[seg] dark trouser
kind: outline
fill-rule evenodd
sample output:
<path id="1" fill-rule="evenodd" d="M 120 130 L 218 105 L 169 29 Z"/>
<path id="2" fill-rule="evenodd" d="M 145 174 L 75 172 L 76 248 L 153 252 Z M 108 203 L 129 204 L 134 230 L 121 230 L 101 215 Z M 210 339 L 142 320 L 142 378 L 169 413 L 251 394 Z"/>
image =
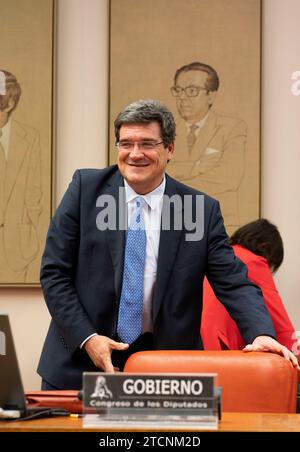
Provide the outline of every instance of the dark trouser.
<path id="1" fill-rule="evenodd" d="M 132 343 L 126 351 L 116 351 L 115 349 L 112 353 L 112 362 L 115 367 L 118 367 L 120 371 L 122 371 L 126 362 L 130 355 L 136 352 L 148 350 L 153 350 L 154 348 L 153 337 L 153 333 L 147 332 L 138 337 L 136 341 Z"/>
<path id="2" fill-rule="evenodd" d="M 52 385 L 46 381 L 47 380 L 42 379 L 41 388 L 41 390 L 49 391 L 50 390 L 58 390 L 61 388 L 58 388 Z"/>

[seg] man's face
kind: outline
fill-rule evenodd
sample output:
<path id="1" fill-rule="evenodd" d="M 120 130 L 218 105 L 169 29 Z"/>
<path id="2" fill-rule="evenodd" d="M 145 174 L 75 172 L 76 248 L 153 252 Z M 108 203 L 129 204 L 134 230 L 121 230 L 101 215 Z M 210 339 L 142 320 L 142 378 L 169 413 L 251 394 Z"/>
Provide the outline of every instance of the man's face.
<path id="1" fill-rule="evenodd" d="M 158 122 L 152 122 L 148 124 L 134 124 L 122 125 L 120 129 L 120 134 L 119 143 L 135 143 L 134 147 L 130 150 L 123 150 L 121 146 L 118 152 L 118 166 L 121 173 L 124 178 L 135 191 L 140 194 L 145 194 L 150 192 L 160 185 L 168 160 L 172 158 L 174 150 L 174 145 L 172 144 L 166 149 L 162 143 L 155 146 L 151 149 L 144 149 L 136 143 L 148 142 L 153 143 L 162 142 L 160 126 Z"/>
<path id="2" fill-rule="evenodd" d="M 180 96 L 176 98 L 177 108 L 180 114 L 186 121 L 194 123 L 199 121 L 204 118 L 213 102 L 215 98 L 216 92 L 209 92 L 205 89 L 200 89 L 199 94 L 194 97 L 188 97 L 183 90 Z M 193 86 L 202 88 L 206 88 L 206 81 L 208 77 L 208 73 L 197 70 L 191 70 L 189 71 L 180 73 L 176 81 L 176 85 L 185 88 L 189 86 Z"/>

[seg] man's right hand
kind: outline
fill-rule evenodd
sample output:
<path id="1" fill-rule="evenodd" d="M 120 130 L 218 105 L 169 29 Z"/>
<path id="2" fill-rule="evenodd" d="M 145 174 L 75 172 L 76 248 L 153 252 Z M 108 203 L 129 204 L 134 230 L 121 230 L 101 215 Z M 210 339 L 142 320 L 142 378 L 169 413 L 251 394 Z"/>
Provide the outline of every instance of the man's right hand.
<path id="1" fill-rule="evenodd" d="M 105 336 L 97 335 L 92 337 L 82 346 L 86 351 L 96 367 L 106 372 L 114 372 L 114 368 L 111 359 L 111 354 L 113 350 L 128 350 L 129 344 L 117 342 Z"/>

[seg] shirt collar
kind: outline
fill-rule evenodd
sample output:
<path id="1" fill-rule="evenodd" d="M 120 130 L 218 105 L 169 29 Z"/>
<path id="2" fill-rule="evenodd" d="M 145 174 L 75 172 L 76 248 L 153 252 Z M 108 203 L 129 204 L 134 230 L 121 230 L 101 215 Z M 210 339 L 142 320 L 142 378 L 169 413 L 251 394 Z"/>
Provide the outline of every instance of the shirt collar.
<path id="1" fill-rule="evenodd" d="M 193 124 L 197 126 L 196 135 L 197 133 L 205 124 L 209 115 L 209 111 L 208 111 L 204 118 L 203 118 L 199 121 L 195 123 L 187 123 L 188 129 L 189 129 L 192 125 Z"/>
<path id="2" fill-rule="evenodd" d="M 128 181 L 124 180 L 126 204 L 127 202 L 127 204 L 136 198 L 139 197 L 143 198 L 148 205 L 149 205 L 151 209 L 155 209 L 157 205 L 158 205 L 162 198 L 165 190 L 166 181 L 165 174 L 160 185 L 157 187 L 152 191 L 144 195 L 141 195 L 135 192 L 130 185 L 126 182 Z"/>

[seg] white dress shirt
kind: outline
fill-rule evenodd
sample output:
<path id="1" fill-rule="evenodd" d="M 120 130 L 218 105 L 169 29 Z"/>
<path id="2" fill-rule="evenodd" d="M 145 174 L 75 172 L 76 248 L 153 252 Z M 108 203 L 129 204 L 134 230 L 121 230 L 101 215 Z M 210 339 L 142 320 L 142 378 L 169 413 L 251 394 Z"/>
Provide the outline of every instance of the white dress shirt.
<path id="1" fill-rule="evenodd" d="M 125 198 L 127 209 L 127 226 L 129 226 L 136 207 L 136 198 L 139 197 L 143 198 L 145 202 L 142 207 L 142 213 L 144 220 L 146 235 L 146 255 L 144 277 L 143 311 L 142 332 L 152 332 L 153 328 L 152 319 L 152 299 L 156 280 L 158 253 L 159 245 L 163 197 L 166 181 L 164 176 L 163 180 L 157 188 L 151 192 L 145 195 L 140 195 L 131 188 L 124 179 L 125 193 Z M 93 334 L 86 338 L 79 347 L 84 345 L 86 341 L 96 334 Z"/>

